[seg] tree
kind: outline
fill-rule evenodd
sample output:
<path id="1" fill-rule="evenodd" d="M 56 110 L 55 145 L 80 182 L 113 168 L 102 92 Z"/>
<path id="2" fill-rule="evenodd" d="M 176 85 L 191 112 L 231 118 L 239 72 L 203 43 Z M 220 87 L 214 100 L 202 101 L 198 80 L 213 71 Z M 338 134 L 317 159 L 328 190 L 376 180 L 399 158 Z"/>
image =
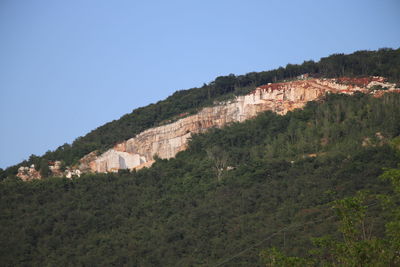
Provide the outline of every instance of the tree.
<path id="1" fill-rule="evenodd" d="M 221 176 L 224 170 L 226 169 L 228 160 L 228 156 L 226 152 L 220 147 L 219 146 L 215 146 L 206 150 L 208 157 L 212 162 L 213 164 L 213 168 L 217 176 L 217 180 L 219 181 L 221 180 Z"/>
<path id="2" fill-rule="evenodd" d="M 359 191 L 355 197 L 350 197 L 335 201 L 333 206 L 340 221 L 339 231 L 342 235 L 342 240 L 336 240 L 329 236 L 312 239 L 316 248 L 310 251 L 311 257 L 307 258 L 293 257 L 289 257 L 285 255 L 276 248 L 272 248 L 262 251 L 260 255 L 267 266 L 337 266 L 400 266 L 400 207 L 398 204 L 400 197 L 400 163 L 398 169 L 387 169 L 380 177 L 391 182 L 393 188 L 394 194 L 389 194 L 379 195 L 376 199 L 380 199 L 385 209 L 389 211 L 392 219 L 386 223 L 386 236 L 383 238 L 372 237 L 370 228 L 368 228 L 365 222 L 367 208 L 377 203 L 365 205 L 367 198 L 376 197 Z"/>
<path id="3" fill-rule="evenodd" d="M 45 158 L 41 159 L 39 169 L 40 173 L 42 177 L 48 177 L 49 173 L 50 173 L 50 169 L 48 163 L 48 162 Z"/>

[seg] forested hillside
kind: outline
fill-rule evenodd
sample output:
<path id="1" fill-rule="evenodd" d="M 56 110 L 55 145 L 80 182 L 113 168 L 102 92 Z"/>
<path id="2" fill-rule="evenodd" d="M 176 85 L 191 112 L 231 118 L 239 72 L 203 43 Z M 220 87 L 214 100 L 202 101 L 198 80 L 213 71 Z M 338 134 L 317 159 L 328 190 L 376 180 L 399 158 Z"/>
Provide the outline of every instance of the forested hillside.
<path id="1" fill-rule="evenodd" d="M 198 88 L 178 91 L 166 99 L 132 111 L 132 113 L 124 115 L 119 119 L 106 124 L 77 139 L 71 144 L 64 144 L 54 151 L 50 151 L 41 157 L 33 155 L 27 160 L 4 171 L 0 169 L 0 180 L 8 176 L 15 175 L 19 166 L 34 164 L 38 169 L 46 168 L 49 160 L 62 160 L 64 165 L 72 165 L 89 152 L 96 150 L 103 151 L 118 142 L 131 138 L 145 129 L 171 121 L 185 114 L 193 113 L 205 106 L 210 106 L 216 101 L 227 99 L 233 96 L 247 93 L 257 86 L 287 79 L 293 79 L 299 75 L 307 73 L 317 77 L 327 77 L 380 75 L 396 82 L 400 81 L 400 49 L 381 49 L 377 51 L 359 51 L 349 55 L 335 54 L 322 59 L 318 62 L 306 61 L 302 64 L 289 64 L 274 70 L 259 72 L 254 72 L 239 76 L 231 75 L 218 77 L 213 81 Z"/>
<path id="2" fill-rule="evenodd" d="M 304 256 L 311 247 L 310 237 L 318 237 L 328 233 L 339 237 L 337 220 L 330 207 L 332 201 L 354 194 L 358 190 L 367 189 L 373 194 L 392 192 L 388 183 L 377 178 L 385 167 L 394 168 L 400 161 L 398 144 L 400 136 L 400 94 L 385 94 L 381 99 L 362 94 L 350 95 L 328 95 L 324 102 L 310 102 L 304 110 L 295 110 L 282 117 L 269 111 L 253 119 L 193 137 L 188 149 L 169 160 L 157 159 L 153 167 L 136 172 L 121 171 L 117 174 L 87 174 L 78 179 L 51 178 L 25 182 L 10 177 L 0 183 L 0 259 L 3 266 L 261 266 L 263 262 L 259 255 L 265 247 L 277 246 L 289 255 Z M 231 77 L 236 83 L 226 83 L 225 91 L 216 89 L 218 84 L 229 77 L 217 78 L 215 82 L 197 90 L 179 92 L 163 102 L 138 110 L 118 121 L 112 122 L 76 141 L 70 151 L 80 144 L 105 145 L 122 137 L 106 138 L 109 127 L 116 128 L 134 118 L 143 122 L 140 127 L 150 126 L 149 122 L 161 122 L 165 117 L 158 118 L 151 115 L 165 113 L 143 111 L 171 105 L 169 115 L 207 104 L 208 88 L 213 88 L 214 96 L 235 91 L 239 77 L 259 77 L 239 86 L 259 85 L 277 79 L 293 77 L 303 72 L 311 72 L 323 75 L 347 75 L 378 74 L 397 79 L 399 72 L 383 65 L 378 68 L 382 62 L 398 62 L 400 50 L 382 50 L 375 52 L 358 52 L 349 56 L 335 55 L 314 63 L 310 62 L 270 72 Z M 367 217 L 373 221 L 372 234 L 378 237 L 384 237 L 384 223 L 389 215 L 373 208 Z M 174 108 L 173 99 L 185 99 L 199 99 L 199 102 L 179 101 L 188 106 Z"/>

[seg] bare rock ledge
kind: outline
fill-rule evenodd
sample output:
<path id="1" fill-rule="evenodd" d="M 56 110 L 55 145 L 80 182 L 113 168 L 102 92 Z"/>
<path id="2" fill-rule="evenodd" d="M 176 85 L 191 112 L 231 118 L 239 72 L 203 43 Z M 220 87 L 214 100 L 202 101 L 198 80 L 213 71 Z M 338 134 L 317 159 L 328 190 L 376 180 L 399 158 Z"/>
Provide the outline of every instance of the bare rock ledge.
<path id="1" fill-rule="evenodd" d="M 374 91 L 370 89 L 374 86 L 380 86 L 388 88 L 385 92 L 396 91 L 395 84 L 387 83 L 383 77 L 369 77 L 365 78 L 316 79 L 316 78 L 264 85 L 257 88 L 250 94 L 237 97 L 233 100 L 211 107 L 204 108 L 194 115 L 188 116 L 172 123 L 143 131 L 134 137 L 116 145 L 111 149 L 100 155 L 96 156 L 92 153 L 81 159 L 80 169 L 85 172 L 114 172 L 120 169 L 138 169 L 151 166 L 155 155 L 163 159 L 174 157 L 177 153 L 186 149 L 188 144 L 188 140 L 193 133 L 201 133 L 212 127 L 221 127 L 232 122 L 240 122 L 254 117 L 261 112 L 269 110 L 283 115 L 294 109 L 303 107 L 307 102 L 319 99 L 327 93 L 337 93 L 352 94 L 356 92 L 371 93 L 377 96 L 382 95 L 383 91 Z"/>

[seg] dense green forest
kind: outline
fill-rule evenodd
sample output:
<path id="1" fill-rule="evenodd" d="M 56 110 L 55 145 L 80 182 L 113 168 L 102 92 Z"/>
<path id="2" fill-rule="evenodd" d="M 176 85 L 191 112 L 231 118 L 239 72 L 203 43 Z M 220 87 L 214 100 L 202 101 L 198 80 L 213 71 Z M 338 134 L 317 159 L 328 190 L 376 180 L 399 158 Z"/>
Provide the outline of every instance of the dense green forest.
<path id="1" fill-rule="evenodd" d="M 18 167 L 34 164 L 40 168 L 45 168 L 47 160 L 62 160 L 67 166 L 76 163 L 81 157 L 94 150 L 104 151 L 116 143 L 130 138 L 148 128 L 176 119 L 181 114 L 189 114 L 195 112 L 202 107 L 211 105 L 216 101 L 226 99 L 233 96 L 247 93 L 257 86 L 272 82 L 281 81 L 287 79 L 292 79 L 299 75 L 308 73 L 316 77 L 327 77 L 381 75 L 388 78 L 392 81 L 400 82 L 400 49 L 394 49 L 385 48 L 377 51 L 358 51 L 348 55 L 336 54 L 323 58 L 318 62 L 306 61 L 301 64 L 289 64 L 274 70 L 248 73 L 244 75 L 232 75 L 218 77 L 213 81 L 198 88 L 178 91 L 166 99 L 144 107 L 136 109 L 118 119 L 101 126 L 82 137 L 77 138 L 72 144 L 65 144 L 53 151 L 49 151 L 40 157 L 33 155 L 27 160 L 4 171 L 0 170 L 0 180 L 17 173 Z"/>
<path id="2" fill-rule="evenodd" d="M 392 189 L 389 182 L 378 178 L 383 172 L 383 168 L 395 168 L 400 161 L 400 94 L 385 94 L 381 99 L 362 94 L 352 95 L 328 95 L 324 102 L 310 102 L 303 110 L 295 110 L 282 117 L 269 111 L 243 123 L 235 123 L 222 129 L 214 129 L 206 133 L 193 136 L 188 149 L 169 160 L 157 159 L 153 167 L 136 172 L 121 171 L 117 174 L 87 174 L 78 179 L 49 178 L 25 183 L 10 176 L 0 183 L 0 260 L 2 266 L 261 266 L 265 263 L 259 253 L 270 247 L 276 247 L 288 256 L 305 257 L 312 246 L 311 238 L 329 234 L 340 240 L 340 220 L 331 209 L 332 201 L 353 196 L 358 190 L 368 190 L 370 194 L 391 194 Z M 373 221 L 372 236 L 385 238 L 385 223 L 392 218 L 389 212 L 382 211 L 376 204 L 370 208 L 366 216 L 368 221 Z M 381 50 L 376 52 L 359 52 L 348 56 L 336 55 L 309 65 L 323 69 L 337 58 L 373 58 L 379 55 L 393 55 L 385 60 L 398 60 L 399 50 Z M 111 122 L 114 126 L 140 113 L 136 111 L 119 122 Z M 330 73 L 334 75 L 352 74 L 345 68 L 345 73 Z M 93 132 L 80 140 L 94 138 Z M 354 69 L 352 75 L 377 73 L 357 73 Z M 186 91 L 176 93 L 189 96 Z M 141 109 L 155 108 L 159 104 Z M 371 71 L 363 66 L 362 71 Z M 192 94 L 203 92 L 194 90 Z"/>
<path id="3" fill-rule="evenodd" d="M 341 235 L 340 239 L 329 234 L 321 237 L 312 238 L 313 248 L 307 252 L 305 257 L 291 256 L 286 255 L 277 248 L 273 247 L 262 251 L 260 255 L 266 266 L 283 267 L 332 266 L 366 266 L 377 267 L 400 266 L 400 207 L 399 203 L 400 199 L 400 164 L 398 168 L 386 168 L 384 172 L 379 178 L 390 182 L 393 190 L 390 192 L 382 194 L 372 194 L 367 191 L 359 191 L 353 196 L 333 201 L 332 206 L 335 212 L 335 216 L 339 219 L 338 226 L 338 231 Z M 385 225 L 385 237 L 373 235 L 373 228 L 374 218 L 370 215 L 371 207 L 379 205 L 381 210 L 380 217 L 383 212 L 387 218 Z M 400 138 L 395 142 L 400 146 Z"/>

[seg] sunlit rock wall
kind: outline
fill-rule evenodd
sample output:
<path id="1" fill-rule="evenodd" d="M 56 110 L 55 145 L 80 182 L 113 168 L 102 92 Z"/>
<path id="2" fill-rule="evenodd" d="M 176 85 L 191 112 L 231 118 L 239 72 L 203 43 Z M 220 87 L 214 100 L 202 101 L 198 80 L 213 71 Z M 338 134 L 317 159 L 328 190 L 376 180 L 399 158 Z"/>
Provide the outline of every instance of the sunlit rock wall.
<path id="1" fill-rule="evenodd" d="M 81 165 L 93 172 L 104 172 L 117 171 L 121 169 L 138 169 L 142 167 L 151 165 L 156 154 L 159 158 L 167 159 L 173 157 L 179 152 L 187 148 L 188 140 L 193 133 L 199 133 L 213 127 L 221 127 L 231 122 L 240 122 L 253 117 L 261 112 L 270 110 L 279 114 L 284 114 L 294 109 L 303 107 L 307 102 L 319 99 L 327 93 L 339 93 L 352 94 L 358 91 L 371 94 L 370 88 L 376 84 L 386 88 L 390 91 L 396 90 L 393 84 L 386 83 L 382 77 L 370 77 L 358 79 L 347 78 L 335 79 L 310 79 L 264 85 L 257 88 L 250 94 L 237 97 L 233 100 L 211 107 L 204 108 L 194 115 L 189 116 L 169 124 L 149 129 L 122 143 L 115 145 L 115 147 L 96 157 L 91 156 L 89 161 L 85 162 Z"/>

